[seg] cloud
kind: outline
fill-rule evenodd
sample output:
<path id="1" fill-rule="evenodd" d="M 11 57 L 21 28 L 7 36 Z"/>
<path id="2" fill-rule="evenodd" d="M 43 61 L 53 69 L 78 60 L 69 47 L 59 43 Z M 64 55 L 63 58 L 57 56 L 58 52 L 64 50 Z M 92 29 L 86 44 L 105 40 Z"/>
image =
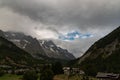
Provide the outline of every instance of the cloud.
<path id="1" fill-rule="evenodd" d="M 73 26 L 76 27 L 86 29 L 88 26 L 96 28 L 96 26 L 101 27 L 109 26 L 110 27 L 109 25 L 118 25 L 118 20 L 120 20 L 119 14 L 120 12 L 119 5 L 120 1 L 118 0 L 113 1 L 111 0 L 102 0 L 98 1 L 94 0 L 84 0 L 86 1 L 80 0 L 75 1 L 71 0 L 52 0 L 54 1 L 48 0 L 44 0 L 46 1 L 40 0 L 5 0 L 0 0 L 2 1 L 2 5 L 0 6 L 7 7 L 11 8 L 14 12 L 24 15 L 30 17 L 32 19 L 40 21 L 45 24 L 65 25 L 72 25 L 68 27 L 74 28 L 73 27 Z M 63 27 L 62 25 L 61 27 Z"/>
<path id="2" fill-rule="evenodd" d="M 0 0 L 0 29 L 7 31 L 10 31 L 23 32 L 38 38 L 39 39 L 53 39 L 56 44 L 68 49 L 69 50 L 73 53 L 74 53 L 77 58 L 79 54 L 84 54 L 80 52 L 85 52 L 89 47 L 91 45 L 97 40 L 104 36 L 114 29 L 118 26 L 120 25 L 120 15 L 119 17 L 120 11 L 120 0 Z M 63 41 L 65 40 L 72 40 L 69 42 Z M 76 31 L 76 33 L 72 33 L 71 31 Z M 63 40 L 58 40 L 61 39 Z"/>
<path id="3" fill-rule="evenodd" d="M 59 39 L 64 40 L 72 41 L 78 39 L 84 39 L 93 37 L 93 35 L 88 33 L 84 34 L 81 33 L 77 31 L 71 31 L 73 32 L 69 32 L 65 34 L 61 34 L 59 37 Z"/>
<path id="4" fill-rule="evenodd" d="M 30 18 L 30 19 L 41 23 L 45 25 L 48 25 L 47 28 L 58 29 L 63 29 L 66 27 L 72 30 L 74 29 L 78 29 L 84 31 L 91 29 L 99 29 L 106 28 L 107 30 L 108 26 L 111 30 L 116 27 L 112 27 L 114 26 L 119 26 L 120 24 L 119 22 L 120 18 L 119 13 L 120 15 L 120 4 L 119 6 L 120 1 L 118 0 L 113 1 L 111 0 L 83 0 L 85 1 L 81 0 L 74 1 L 72 0 L 44 0 L 46 1 L 40 0 L 4 0 L 0 0 L 1 2 L 1 7 L 6 7 L 10 9 L 13 13 L 18 14 L 22 16 L 26 16 Z M 56 25 L 53 27 L 49 26 L 51 25 Z"/>

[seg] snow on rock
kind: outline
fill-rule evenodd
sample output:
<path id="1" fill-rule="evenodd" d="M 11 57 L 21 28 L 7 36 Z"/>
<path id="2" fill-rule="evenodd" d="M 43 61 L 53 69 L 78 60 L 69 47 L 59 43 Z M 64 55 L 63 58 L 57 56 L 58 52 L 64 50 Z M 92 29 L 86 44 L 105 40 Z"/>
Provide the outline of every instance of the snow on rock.
<path id="1" fill-rule="evenodd" d="M 15 42 L 20 42 L 20 40 L 18 39 L 10 39 L 10 41 Z"/>

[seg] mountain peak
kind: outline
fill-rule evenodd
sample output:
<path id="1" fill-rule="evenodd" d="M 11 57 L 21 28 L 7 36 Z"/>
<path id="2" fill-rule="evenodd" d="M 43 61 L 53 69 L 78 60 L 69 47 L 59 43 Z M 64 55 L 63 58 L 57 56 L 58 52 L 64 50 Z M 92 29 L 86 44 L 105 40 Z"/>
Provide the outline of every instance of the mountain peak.
<path id="1" fill-rule="evenodd" d="M 29 53 L 33 56 L 37 58 L 41 57 L 40 58 L 42 57 L 38 56 L 39 55 L 45 56 L 50 58 L 63 59 L 68 60 L 75 59 L 75 58 L 72 54 L 65 50 L 61 48 L 58 48 L 55 43 L 51 40 L 37 40 L 37 39 L 30 36 L 23 34 L 25 33 L 15 32 L 11 32 L 7 31 L 9 32 L 1 32 L 2 35 L 0 36 L 5 36 L 3 37 L 10 41 L 12 41 L 15 45 Z"/>

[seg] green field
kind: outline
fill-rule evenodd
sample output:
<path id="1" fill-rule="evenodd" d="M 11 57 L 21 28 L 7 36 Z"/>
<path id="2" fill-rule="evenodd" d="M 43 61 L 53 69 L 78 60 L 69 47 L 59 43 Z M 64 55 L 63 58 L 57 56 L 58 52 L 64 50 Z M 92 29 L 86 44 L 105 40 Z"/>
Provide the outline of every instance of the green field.
<path id="1" fill-rule="evenodd" d="M 21 80 L 22 76 L 15 75 L 11 74 L 7 74 L 3 75 L 1 78 L 0 76 L 0 80 Z"/>
<path id="2" fill-rule="evenodd" d="M 82 78 L 82 77 L 77 75 L 71 76 L 70 75 L 69 79 L 68 78 L 68 76 L 61 74 L 63 75 L 56 75 L 53 80 L 76 80 L 81 80 Z M 23 80 L 21 78 L 23 77 L 21 76 L 10 74 L 6 74 L 4 75 L 1 77 L 0 76 L 0 80 Z M 97 80 L 97 79 L 89 77 L 89 80 Z"/>

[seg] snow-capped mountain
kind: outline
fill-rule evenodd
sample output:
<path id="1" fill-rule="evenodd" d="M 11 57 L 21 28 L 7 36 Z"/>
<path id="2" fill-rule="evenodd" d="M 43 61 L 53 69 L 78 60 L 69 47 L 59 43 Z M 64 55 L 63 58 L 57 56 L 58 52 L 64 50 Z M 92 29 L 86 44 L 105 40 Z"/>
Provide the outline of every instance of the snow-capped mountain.
<path id="1" fill-rule="evenodd" d="M 53 57 L 54 55 L 54 58 L 57 58 L 66 59 L 64 58 L 69 59 L 74 59 L 74 56 L 65 49 L 63 49 L 60 47 L 56 46 L 53 42 L 54 41 L 48 40 L 39 40 L 39 42 L 42 47 L 43 50 L 44 48 L 45 54 L 46 55 L 49 57 Z"/>
<path id="2" fill-rule="evenodd" d="M 34 56 L 38 53 L 44 55 L 44 51 L 43 50 L 39 44 L 38 40 L 35 38 L 30 37 L 32 36 L 27 36 L 22 33 L 6 32 L 4 32 L 5 38 L 17 45 L 19 47 L 30 53 L 32 53 L 30 54 Z"/>
<path id="3" fill-rule="evenodd" d="M 70 53 L 66 50 L 56 46 L 51 40 L 37 40 L 37 39 L 30 36 L 26 35 L 22 33 L 14 32 L 6 32 L 0 31 L 0 36 L 1 36 L 7 39 L 15 44 L 20 48 L 28 52 L 29 53 L 33 56 L 37 58 L 43 59 L 44 58 L 39 55 L 45 56 L 50 58 L 63 59 L 68 60 L 75 59 L 75 57 Z"/>

